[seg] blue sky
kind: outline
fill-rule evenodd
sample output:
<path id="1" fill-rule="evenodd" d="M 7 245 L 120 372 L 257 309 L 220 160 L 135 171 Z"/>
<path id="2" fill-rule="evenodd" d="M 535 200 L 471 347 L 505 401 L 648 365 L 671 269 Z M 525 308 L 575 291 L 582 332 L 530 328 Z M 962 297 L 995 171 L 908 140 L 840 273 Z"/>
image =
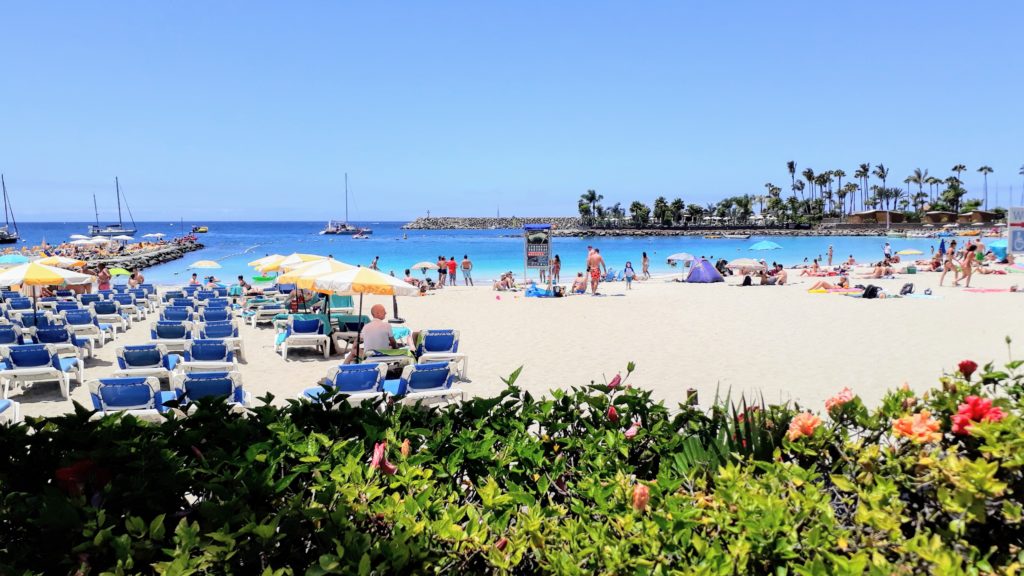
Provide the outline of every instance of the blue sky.
<path id="1" fill-rule="evenodd" d="M 395 2 L 109 2 L 97 3 L 7 3 L 0 39 L 0 164 L 20 220 L 90 220 L 93 192 L 98 194 L 103 217 L 113 215 L 113 176 L 119 176 L 136 219 L 325 219 L 342 215 L 344 173 L 349 172 L 353 219 L 407 219 L 430 211 L 437 215 L 541 215 L 573 214 L 579 193 L 594 187 L 610 202 L 650 201 L 659 194 L 705 204 L 726 195 L 762 192 L 764 182 L 787 183 L 786 160 L 820 171 L 883 161 L 900 182 L 917 165 L 945 177 L 955 162 L 968 165 L 967 187 L 981 192 L 980 164 L 991 165 L 990 192 L 1021 194 L 1024 128 L 1021 22 L 1024 8 L 1021 2 L 706 2 Z"/>

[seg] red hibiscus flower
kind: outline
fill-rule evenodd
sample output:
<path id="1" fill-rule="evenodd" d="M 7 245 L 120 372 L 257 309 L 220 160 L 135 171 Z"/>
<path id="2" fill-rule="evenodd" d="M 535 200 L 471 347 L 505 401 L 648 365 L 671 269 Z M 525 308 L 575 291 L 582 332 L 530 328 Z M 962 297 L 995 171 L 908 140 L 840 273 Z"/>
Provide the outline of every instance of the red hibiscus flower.
<path id="1" fill-rule="evenodd" d="M 617 411 L 614 406 L 610 406 L 607 412 L 607 416 L 610 421 L 614 423 L 619 420 L 619 416 Z"/>
<path id="2" fill-rule="evenodd" d="M 963 435 L 969 434 L 974 422 L 997 422 L 1005 418 L 1005 413 L 998 407 L 992 405 L 992 400 L 972 395 L 967 397 L 964 403 L 959 405 L 957 414 L 952 417 L 952 430 L 954 434 Z"/>
<path id="3" fill-rule="evenodd" d="M 970 380 L 972 374 L 977 370 L 978 366 L 976 362 L 969 360 L 964 360 L 959 363 L 958 367 L 960 372 L 964 377 L 965 379 Z"/>

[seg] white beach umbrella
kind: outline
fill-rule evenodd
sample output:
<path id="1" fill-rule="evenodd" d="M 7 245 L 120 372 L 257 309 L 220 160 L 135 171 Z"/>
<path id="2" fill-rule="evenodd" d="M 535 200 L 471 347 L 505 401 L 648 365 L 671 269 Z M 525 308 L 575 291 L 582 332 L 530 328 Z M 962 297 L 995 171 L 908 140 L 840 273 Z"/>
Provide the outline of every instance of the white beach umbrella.
<path id="1" fill-rule="evenodd" d="M 735 268 L 742 269 L 761 269 L 766 268 L 765 264 L 757 260 L 748 258 L 741 258 L 730 261 L 726 266 L 731 269 Z"/>
<path id="2" fill-rule="evenodd" d="M 84 235 L 78 234 L 74 234 L 69 237 L 72 240 L 88 240 L 91 238 L 89 237 Z"/>
<path id="3" fill-rule="evenodd" d="M 104 244 L 112 242 L 109 238 L 101 236 L 95 236 L 91 238 L 90 237 L 90 241 L 95 244 Z"/>
<path id="4" fill-rule="evenodd" d="M 685 253 L 677 253 L 670 256 L 667 259 L 668 262 L 678 261 L 681 262 L 695 260 L 695 257 L 691 254 L 683 252 Z"/>
<path id="5" fill-rule="evenodd" d="M 162 238 L 166 235 L 162 233 L 151 233 L 143 235 L 143 238 Z"/>
<path id="6" fill-rule="evenodd" d="M 112 237 L 113 240 L 124 241 L 132 241 L 135 239 L 131 236 L 125 235 L 120 235 Z"/>
<path id="7" fill-rule="evenodd" d="M 89 239 L 78 239 L 71 242 L 72 245 L 82 246 L 85 245 L 89 245 L 91 246 L 95 244 Z"/>

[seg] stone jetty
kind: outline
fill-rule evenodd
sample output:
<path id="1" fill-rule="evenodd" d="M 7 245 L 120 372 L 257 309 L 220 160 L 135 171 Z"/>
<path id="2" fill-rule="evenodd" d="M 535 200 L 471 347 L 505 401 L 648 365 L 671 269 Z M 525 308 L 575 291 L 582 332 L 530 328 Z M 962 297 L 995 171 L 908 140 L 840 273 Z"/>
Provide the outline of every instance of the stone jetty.
<path id="1" fill-rule="evenodd" d="M 143 269 L 160 264 L 183 258 L 187 253 L 202 249 L 204 245 L 197 242 L 167 244 L 121 256 L 110 256 L 102 258 L 92 258 L 87 260 L 87 266 L 94 269 L 103 263 L 107 268 L 120 267 L 129 270 L 136 268 Z"/>

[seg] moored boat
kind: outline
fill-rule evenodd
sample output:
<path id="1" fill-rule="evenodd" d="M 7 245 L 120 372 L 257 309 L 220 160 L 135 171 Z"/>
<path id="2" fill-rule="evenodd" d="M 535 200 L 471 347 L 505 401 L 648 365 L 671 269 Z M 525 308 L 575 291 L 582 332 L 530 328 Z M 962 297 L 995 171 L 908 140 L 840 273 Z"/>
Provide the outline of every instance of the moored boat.
<path id="1" fill-rule="evenodd" d="M 355 237 L 361 235 L 365 236 L 372 233 L 372 229 L 364 227 L 357 227 L 348 223 L 348 181 L 346 172 L 345 177 L 345 221 L 330 220 L 325 227 L 319 234 L 324 235 L 349 235 Z"/>
<path id="2" fill-rule="evenodd" d="M 723 234 L 724 238 L 729 239 L 748 239 L 750 238 L 750 234 Z"/>
<path id="3" fill-rule="evenodd" d="M 125 235 L 129 236 L 135 234 L 137 230 L 129 207 L 128 209 L 130 218 L 132 221 L 132 227 L 126 227 L 123 222 L 121 207 L 121 195 L 119 187 L 119 180 L 115 176 L 115 185 L 118 209 L 118 223 L 105 226 L 99 225 L 98 212 L 95 195 L 93 195 L 96 220 L 96 225 L 89 225 L 89 233 L 93 236 L 114 236 Z"/>
<path id="4" fill-rule="evenodd" d="M 703 238 L 706 239 L 722 239 L 723 237 L 722 235 L 716 234 L 712 234 L 708 235 L 704 235 Z"/>
<path id="5" fill-rule="evenodd" d="M 199 233 L 207 233 L 208 231 L 208 227 L 206 226 L 193 226 L 191 230 L 192 234 Z"/>
<path id="6" fill-rule="evenodd" d="M 10 206 L 6 188 L 5 181 L 2 174 L 0 174 L 0 184 L 2 184 L 4 205 L 5 209 L 5 224 L 0 227 L 0 244 L 7 244 L 16 243 L 19 239 L 19 231 L 13 214 L 13 210 Z"/>

